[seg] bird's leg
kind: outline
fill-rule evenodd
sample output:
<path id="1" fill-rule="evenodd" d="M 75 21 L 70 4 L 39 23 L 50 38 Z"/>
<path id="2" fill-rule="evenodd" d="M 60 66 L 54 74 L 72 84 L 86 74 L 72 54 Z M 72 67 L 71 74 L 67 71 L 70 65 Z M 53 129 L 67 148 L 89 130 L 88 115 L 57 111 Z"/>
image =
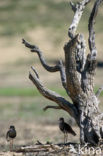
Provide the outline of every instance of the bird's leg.
<path id="1" fill-rule="evenodd" d="M 66 133 L 64 133 L 64 145 L 66 142 Z"/>
<path id="2" fill-rule="evenodd" d="M 12 151 L 11 145 L 11 141 L 10 139 L 9 150 Z"/>
<path id="3" fill-rule="evenodd" d="M 66 132 L 66 144 L 68 139 L 68 134 Z"/>
<path id="4" fill-rule="evenodd" d="M 65 133 L 65 143 L 67 143 L 67 133 Z"/>
<path id="5" fill-rule="evenodd" d="M 65 143 L 65 132 L 64 134 L 64 145 Z"/>
<path id="6" fill-rule="evenodd" d="M 10 151 L 14 150 L 13 149 L 13 139 L 11 139 L 10 142 Z"/>
<path id="7" fill-rule="evenodd" d="M 12 149 L 13 152 L 13 138 L 11 141 Z"/>

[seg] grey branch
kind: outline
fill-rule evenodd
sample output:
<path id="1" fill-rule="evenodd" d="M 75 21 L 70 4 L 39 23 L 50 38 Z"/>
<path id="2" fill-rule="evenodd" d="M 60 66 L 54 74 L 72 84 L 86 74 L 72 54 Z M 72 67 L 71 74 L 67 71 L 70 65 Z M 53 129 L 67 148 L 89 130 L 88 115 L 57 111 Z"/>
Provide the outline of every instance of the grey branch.
<path id="1" fill-rule="evenodd" d="M 75 6 L 72 2 L 70 3 L 73 11 L 75 11 L 75 13 L 72 23 L 69 28 L 68 32 L 68 36 L 71 38 L 73 38 L 75 35 L 76 30 L 82 15 L 85 7 L 91 0 L 83 0 L 83 1 L 79 3 L 78 2 Z"/>
<path id="2" fill-rule="evenodd" d="M 58 64 L 59 66 L 60 74 L 62 85 L 66 91 L 68 95 L 70 94 L 68 89 L 67 88 L 66 79 L 65 68 L 63 67 L 63 63 L 61 59 Z"/>
<path id="3" fill-rule="evenodd" d="M 91 59 L 95 59 L 96 58 L 97 50 L 95 44 L 95 34 L 94 27 L 95 19 L 97 15 L 98 9 L 101 3 L 102 1 L 103 3 L 103 0 L 96 0 L 96 2 L 95 2 L 90 16 L 89 21 L 88 27 L 89 31 L 89 40 L 88 38 L 90 53 L 91 51 Z"/>
<path id="4" fill-rule="evenodd" d="M 89 38 L 88 40 L 90 52 L 87 56 L 86 62 L 83 74 L 83 79 L 84 77 L 83 82 L 84 90 L 87 91 L 91 91 L 89 90 L 93 91 L 94 83 L 94 77 L 95 71 L 97 64 L 96 60 L 97 50 L 95 44 L 95 35 L 94 26 L 95 20 L 98 10 L 99 5 L 100 5 L 103 0 L 96 0 L 96 2 L 94 4 L 89 20 L 88 28 L 89 32 Z"/>
<path id="5" fill-rule="evenodd" d="M 51 106 L 49 105 L 43 108 L 44 112 L 45 111 L 50 108 L 55 109 L 63 109 L 59 106 Z"/>
<path id="6" fill-rule="evenodd" d="M 41 63 L 46 70 L 50 72 L 55 72 L 59 71 L 60 73 L 60 74 L 62 85 L 65 89 L 68 95 L 69 95 L 69 92 L 66 87 L 66 81 L 65 68 L 64 68 L 62 60 L 58 61 L 57 65 L 55 66 L 49 66 L 46 62 L 43 56 L 43 52 L 37 47 L 38 46 L 32 45 L 23 39 L 22 42 L 24 45 L 30 49 L 31 49 L 32 52 L 36 52 L 38 55 Z"/>
<path id="7" fill-rule="evenodd" d="M 32 45 L 23 39 L 22 38 L 22 43 L 27 47 L 32 50 L 30 51 L 32 52 L 36 52 L 38 55 L 41 62 L 41 63 L 46 70 L 50 72 L 55 72 L 59 71 L 59 66 L 58 65 L 54 66 L 49 66 L 46 62 L 42 54 L 42 52 L 37 46 L 33 45 Z"/>
<path id="8" fill-rule="evenodd" d="M 99 97 L 101 93 L 103 90 L 103 86 L 99 88 L 96 93 L 96 97 Z"/>
<path id="9" fill-rule="evenodd" d="M 31 68 L 34 72 L 37 78 L 39 79 L 39 76 L 37 72 L 33 66 L 31 66 Z"/>
<path id="10" fill-rule="evenodd" d="M 60 107 L 69 113 L 70 115 L 76 119 L 77 118 L 76 114 L 77 116 L 77 111 L 74 105 L 69 102 L 61 96 L 53 91 L 50 90 L 43 86 L 39 79 L 36 75 L 37 74 L 33 75 L 30 73 L 29 74 L 29 78 L 37 88 L 42 95 L 48 99 L 57 103 L 59 106 Z"/>

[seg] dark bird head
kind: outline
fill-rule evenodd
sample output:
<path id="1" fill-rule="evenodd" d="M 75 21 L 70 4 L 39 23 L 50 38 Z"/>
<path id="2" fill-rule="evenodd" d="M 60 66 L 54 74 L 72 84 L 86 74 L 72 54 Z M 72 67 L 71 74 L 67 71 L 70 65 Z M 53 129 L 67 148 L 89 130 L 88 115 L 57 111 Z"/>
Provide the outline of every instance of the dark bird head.
<path id="1" fill-rule="evenodd" d="M 64 122 L 64 118 L 62 116 L 60 119 L 59 117 L 59 122 L 62 123 Z"/>
<path id="2" fill-rule="evenodd" d="M 11 125 L 10 124 L 10 129 L 15 129 L 15 126 Z"/>

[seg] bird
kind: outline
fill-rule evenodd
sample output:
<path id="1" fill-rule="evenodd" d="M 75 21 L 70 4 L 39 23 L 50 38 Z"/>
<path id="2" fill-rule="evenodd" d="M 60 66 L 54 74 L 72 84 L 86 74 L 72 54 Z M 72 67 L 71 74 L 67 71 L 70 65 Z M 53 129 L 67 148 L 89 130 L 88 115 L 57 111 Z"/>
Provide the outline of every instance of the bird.
<path id="1" fill-rule="evenodd" d="M 67 141 L 68 133 L 73 134 L 71 135 L 76 136 L 76 134 L 70 125 L 65 122 L 63 117 L 62 117 L 60 118 L 59 119 L 59 126 L 60 130 L 64 133 L 64 145 Z"/>
<path id="2" fill-rule="evenodd" d="M 15 126 L 11 125 L 9 128 L 9 129 L 6 134 L 6 140 L 10 142 L 10 148 L 9 146 L 11 152 L 13 149 L 13 140 L 16 136 L 17 134 L 15 128 Z"/>

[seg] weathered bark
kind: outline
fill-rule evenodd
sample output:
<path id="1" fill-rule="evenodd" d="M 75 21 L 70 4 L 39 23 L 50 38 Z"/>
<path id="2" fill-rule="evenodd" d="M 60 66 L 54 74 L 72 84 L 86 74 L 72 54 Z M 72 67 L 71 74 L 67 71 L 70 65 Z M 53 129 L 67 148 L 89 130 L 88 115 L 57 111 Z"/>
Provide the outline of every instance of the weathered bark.
<path id="1" fill-rule="evenodd" d="M 49 108 L 58 109 L 62 109 L 68 112 L 75 120 L 80 128 L 80 139 L 81 143 L 83 143 L 87 142 L 93 144 L 98 144 L 101 138 L 103 138 L 103 114 L 99 112 L 99 105 L 98 107 L 99 102 L 98 98 L 100 94 L 103 89 L 103 87 L 102 87 L 98 90 L 96 94 L 94 92 L 94 78 L 96 66 L 96 61 L 97 51 L 95 43 L 95 41 L 94 22 L 97 14 L 98 8 L 103 0 L 96 0 L 93 7 L 92 11 L 90 15 L 88 27 L 89 33 L 89 37 L 88 41 L 90 53 L 86 56 L 85 52 L 86 50 L 86 46 L 84 38 L 82 34 L 76 34 L 76 30 L 84 10 L 86 5 L 92 0 L 83 0 L 82 2 L 75 4 L 71 3 L 72 10 L 74 11 L 74 17 L 72 23 L 69 28 L 68 34 L 70 38 L 70 40 L 66 43 L 64 47 L 65 57 L 65 63 L 63 66 L 62 60 L 58 61 L 57 65 L 53 66 L 49 66 L 46 62 L 41 51 L 40 50 L 37 46 L 29 44 L 28 42 L 23 39 L 23 44 L 31 50 L 31 52 L 34 52 L 38 54 L 40 61 L 44 68 L 49 72 L 60 72 L 60 74 L 62 85 L 65 90 L 72 101 L 72 103 L 71 103 L 64 98 L 62 97 L 58 94 L 50 90 L 43 86 L 35 69 L 32 67 L 33 72 L 34 70 L 35 76 L 30 73 L 29 74 L 29 78 L 37 88 L 42 95 L 48 99 L 55 102 L 59 106 L 47 106 L 43 109 L 46 110 Z"/>

